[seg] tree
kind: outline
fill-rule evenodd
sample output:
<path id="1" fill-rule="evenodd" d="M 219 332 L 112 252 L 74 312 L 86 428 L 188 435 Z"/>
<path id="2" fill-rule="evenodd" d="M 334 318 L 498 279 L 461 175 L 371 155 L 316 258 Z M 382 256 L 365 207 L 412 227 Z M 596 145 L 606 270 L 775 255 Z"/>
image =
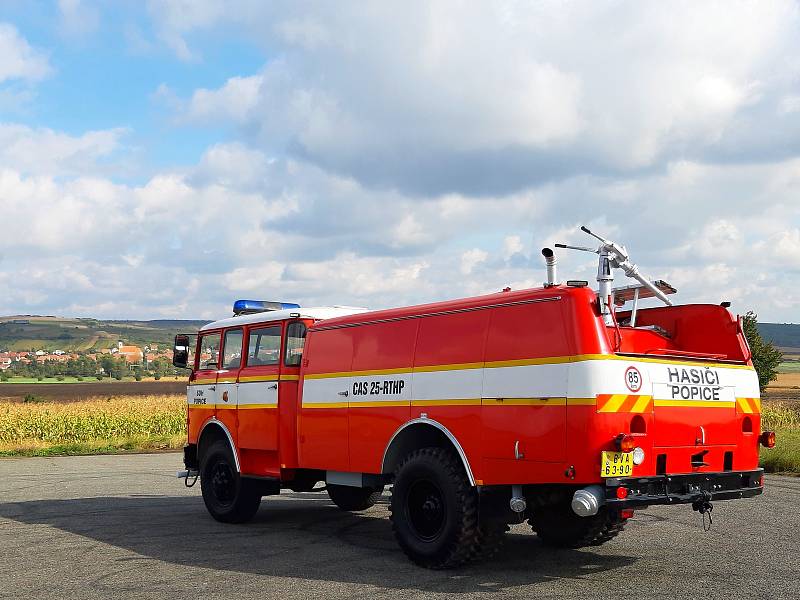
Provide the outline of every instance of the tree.
<path id="1" fill-rule="evenodd" d="M 764 341 L 757 328 L 757 315 L 752 311 L 748 311 L 743 318 L 743 328 L 745 336 L 752 352 L 752 361 L 758 376 L 760 391 L 764 392 L 768 384 L 777 377 L 777 368 L 783 358 L 782 352 L 770 341 Z"/>

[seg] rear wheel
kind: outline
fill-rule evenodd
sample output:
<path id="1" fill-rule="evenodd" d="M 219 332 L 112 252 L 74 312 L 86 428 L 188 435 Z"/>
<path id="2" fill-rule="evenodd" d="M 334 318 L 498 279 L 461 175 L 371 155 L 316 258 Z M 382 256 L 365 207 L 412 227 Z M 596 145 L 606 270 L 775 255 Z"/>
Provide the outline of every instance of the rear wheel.
<path id="1" fill-rule="evenodd" d="M 327 484 L 327 490 L 330 498 L 337 506 L 343 510 L 350 511 L 360 511 L 365 510 L 375 505 L 382 493 L 383 489 L 377 490 L 373 488 L 360 488 L 331 484 Z"/>
<path id="2" fill-rule="evenodd" d="M 574 513 L 569 505 L 560 504 L 536 509 L 534 513 L 529 519 L 530 525 L 543 542 L 551 546 L 566 548 L 579 548 L 587 546 L 598 546 L 616 537 L 623 529 L 625 525 L 625 520 L 621 519 L 615 514 L 610 513 L 603 507 L 597 515 L 586 517 L 581 517 Z"/>
<path id="3" fill-rule="evenodd" d="M 229 523 L 241 523 L 250 520 L 256 513 L 260 504 L 261 496 L 251 481 L 242 478 L 237 471 L 231 450 L 228 444 L 220 440 L 213 443 L 204 454 L 201 460 L 200 474 L 202 495 L 206 506 L 213 518 L 219 521 Z"/>
<path id="4" fill-rule="evenodd" d="M 441 448 L 426 448 L 410 453 L 396 471 L 390 506 L 392 527 L 399 545 L 411 560 L 422 567 L 440 569 L 456 567 L 469 561 L 479 553 L 484 536 L 479 523 L 477 491 L 470 485 L 460 461 L 452 452 Z"/>

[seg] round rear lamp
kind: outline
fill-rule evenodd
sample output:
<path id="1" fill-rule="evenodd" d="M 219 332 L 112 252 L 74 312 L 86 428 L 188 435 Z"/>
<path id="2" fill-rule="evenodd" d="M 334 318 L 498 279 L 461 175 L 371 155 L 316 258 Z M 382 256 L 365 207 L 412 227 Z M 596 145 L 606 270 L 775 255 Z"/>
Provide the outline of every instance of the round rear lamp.
<path id="1" fill-rule="evenodd" d="M 776 444 L 776 436 L 774 431 L 765 431 L 760 434 L 759 440 L 761 445 L 767 448 L 773 448 Z"/>
<path id="2" fill-rule="evenodd" d="M 640 447 L 636 447 L 633 451 L 633 463 L 636 465 L 640 465 L 644 462 L 645 458 L 645 454 L 644 450 Z"/>
<path id="3" fill-rule="evenodd" d="M 629 491 L 628 488 L 624 487 L 618 487 L 616 490 L 616 497 L 621 500 L 627 499 Z"/>
<path id="4" fill-rule="evenodd" d="M 617 450 L 623 452 L 628 452 L 632 451 L 635 447 L 636 441 L 633 436 L 622 433 L 615 437 L 614 442 Z"/>

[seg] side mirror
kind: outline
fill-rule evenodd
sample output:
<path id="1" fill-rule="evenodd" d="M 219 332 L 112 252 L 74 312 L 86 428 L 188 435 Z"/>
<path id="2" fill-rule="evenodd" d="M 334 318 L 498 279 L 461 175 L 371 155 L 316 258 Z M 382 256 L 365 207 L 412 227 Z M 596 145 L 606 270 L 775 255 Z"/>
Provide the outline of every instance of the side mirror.
<path id="1" fill-rule="evenodd" d="M 184 369 L 191 368 L 188 364 L 190 349 L 190 336 L 183 334 L 177 334 L 175 338 L 173 350 L 173 357 L 172 362 L 173 366 Z"/>

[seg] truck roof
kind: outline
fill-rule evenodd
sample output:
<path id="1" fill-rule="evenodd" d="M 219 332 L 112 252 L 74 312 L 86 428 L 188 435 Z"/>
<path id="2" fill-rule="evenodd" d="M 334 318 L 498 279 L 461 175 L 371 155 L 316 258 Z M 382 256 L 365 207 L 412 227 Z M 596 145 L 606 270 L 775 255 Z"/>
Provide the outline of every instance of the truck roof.
<path id="1" fill-rule="evenodd" d="M 216 321 L 203 326 L 200 331 L 211 330 L 249 324 L 278 321 L 293 318 L 310 318 L 316 320 L 323 320 L 366 312 L 368 309 L 360 307 L 334 306 L 330 307 L 321 307 L 299 308 L 268 311 L 232 317 Z"/>
<path id="2" fill-rule="evenodd" d="M 590 288 L 575 288 L 560 285 L 547 288 L 530 288 L 511 291 L 503 291 L 490 294 L 417 305 L 370 311 L 362 311 L 332 318 L 314 328 L 322 328 L 346 326 L 371 322 L 407 318 L 465 310 L 482 307 L 499 306 L 521 302 L 534 301 L 538 299 L 556 299 L 566 295 L 578 293 L 585 293 Z"/>

